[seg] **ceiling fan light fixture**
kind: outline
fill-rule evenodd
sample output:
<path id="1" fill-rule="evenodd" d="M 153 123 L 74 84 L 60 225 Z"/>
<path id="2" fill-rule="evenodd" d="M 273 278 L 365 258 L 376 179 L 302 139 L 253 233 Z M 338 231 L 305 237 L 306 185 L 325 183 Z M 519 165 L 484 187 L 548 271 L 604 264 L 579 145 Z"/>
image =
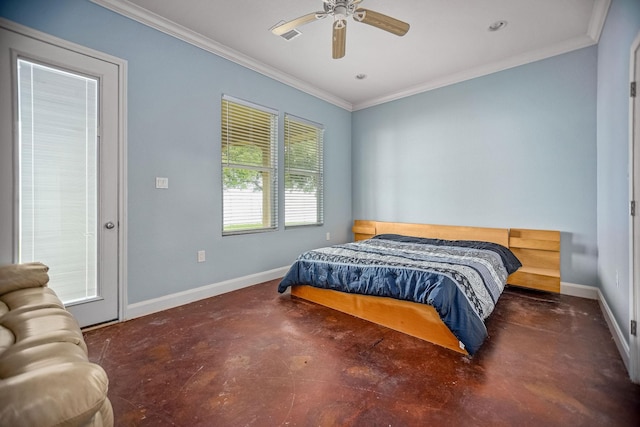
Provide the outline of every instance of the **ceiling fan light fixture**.
<path id="1" fill-rule="evenodd" d="M 344 20 L 346 19 L 348 15 L 348 11 L 346 7 L 347 6 L 341 5 L 337 6 L 333 9 L 333 14 L 335 18 L 336 22 L 338 20 Z"/>
<path id="2" fill-rule="evenodd" d="M 280 36 L 287 34 L 287 40 L 298 36 L 300 32 L 295 29 L 303 25 L 322 19 L 330 15 L 334 17 L 332 40 L 332 58 L 337 59 L 345 57 L 346 43 L 346 36 L 347 18 L 352 17 L 355 21 L 370 25 L 398 36 L 404 36 L 410 28 L 409 24 L 381 13 L 366 9 L 357 8 L 364 0 L 323 0 L 323 11 L 309 13 L 287 22 L 277 24 L 270 30 L 274 34 Z M 292 32 L 294 29 L 298 34 Z"/>

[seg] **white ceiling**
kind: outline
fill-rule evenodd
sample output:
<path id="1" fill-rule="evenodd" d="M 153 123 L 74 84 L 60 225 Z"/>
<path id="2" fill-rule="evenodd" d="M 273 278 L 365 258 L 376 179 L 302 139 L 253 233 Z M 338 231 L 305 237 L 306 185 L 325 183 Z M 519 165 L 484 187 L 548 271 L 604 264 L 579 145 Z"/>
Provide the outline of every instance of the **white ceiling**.
<path id="1" fill-rule="evenodd" d="M 410 31 L 402 38 L 374 27 L 348 19 L 346 57 L 336 60 L 331 58 L 332 27 L 330 17 L 299 27 L 302 35 L 288 41 L 271 33 L 270 28 L 282 21 L 288 21 L 309 13 L 323 10 L 322 0 L 91 0 L 96 3 L 177 37 L 349 110 L 356 110 L 584 47 L 597 43 L 611 0 L 364 0 L 360 6 L 410 23 Z M 488 31 L 488 27 L 499 19 L 509 22 L 505 28 L 496 32 Z M 366 74 L 365 80 L 355 79 L 357 74 Z"/>

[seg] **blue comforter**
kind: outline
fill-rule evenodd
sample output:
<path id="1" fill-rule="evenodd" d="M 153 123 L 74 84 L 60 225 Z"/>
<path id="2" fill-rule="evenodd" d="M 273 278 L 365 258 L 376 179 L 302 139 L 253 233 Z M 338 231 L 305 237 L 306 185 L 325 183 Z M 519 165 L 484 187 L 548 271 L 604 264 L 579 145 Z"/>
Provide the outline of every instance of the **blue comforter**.
<path id="1" fill-rule="evenodd" d="M 484 320 L 489 316 L 504 288 L 508 276 L 522 265 L 508 248 L 493 243 L 470 241 L 452 241 L 429 239 L 387 234 L 362 241 L 312 250 L 300 255 L 280 283 L 278 291 L 282 293 L 291 285 L 300 284 L 345 292 L 394 298 L 433 305 L 443 321 L 472 355 L 477 351 L 487 336 Z"/>

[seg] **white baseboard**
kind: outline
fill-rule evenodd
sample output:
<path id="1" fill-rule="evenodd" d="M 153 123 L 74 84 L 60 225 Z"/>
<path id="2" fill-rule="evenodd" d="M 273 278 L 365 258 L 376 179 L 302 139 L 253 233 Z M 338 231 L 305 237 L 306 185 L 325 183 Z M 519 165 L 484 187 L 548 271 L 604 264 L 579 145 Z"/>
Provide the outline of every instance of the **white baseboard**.
<path id="1" fill-rule="evenodd" d="M 600 291 L 597 287 L 576 284 L 565 282 L 561 282 L 561 289 L 560 293 L 566 295 L 574 296 L 594 300 L 598 300 Z"/>
<path id="2" fill-rule="evenodd" d="M 629 372 L 630 362 L 630 350 L 629 345 L 616 320 L 604 296 L 601 292 L 599 288 L 591 286 L 580 285 L 571 283 L 561 282 L 561 294 L 597 300 L 609 329 L 626 368 Z"/>
<path id="3" fill-rule="evenodd" d="M 241 277 L 180 292 L 144 301 L 127 305 L 124 319 L 128 320 L 197 301 L 203 299 L 211 297 L 282 277 L 287 273 L 289 266 L 271 270 Z"/>
<path id="4" fill-rule="evenodd" d="M 630 348 L 626 338 L 623 334 L 611 310 L 608 305 L 606 300 L 598 288 L 598 300 L 605 319 L 613 337 L 615 343 L 621 356 L 627 371 L 630 372 Z"/>

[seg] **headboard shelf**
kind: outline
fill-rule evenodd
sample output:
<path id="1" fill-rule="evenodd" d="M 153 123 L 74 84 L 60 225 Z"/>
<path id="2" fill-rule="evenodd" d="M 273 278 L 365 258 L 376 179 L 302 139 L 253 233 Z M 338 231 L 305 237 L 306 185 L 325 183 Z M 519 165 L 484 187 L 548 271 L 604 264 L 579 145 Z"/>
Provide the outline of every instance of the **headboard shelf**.
<path id="1" fill-rule="evenodd" d="M 377 234 L 396 234 L 452 240 L 476 240 L 494 242 L 510 248 L 524 266 L 508 277 L 507 284 L 553 292 L 560 292 L 560 232 L 551 230 L 538 230 L 514 228 L 510 229 L 419 224 L 396 223 L 366 220 L 355 220 L 352 230 L 356 241 L 370 238 Z"/>
<path id="2" fill-rule="evenodd" d="M 509 277 L 507 283 L 515 286 L 519 286 L 560 293 L 560 231 L 521 229 L 514 228 L 510 230 L 509 247 L 522 263 L 524 265 Z"/>

